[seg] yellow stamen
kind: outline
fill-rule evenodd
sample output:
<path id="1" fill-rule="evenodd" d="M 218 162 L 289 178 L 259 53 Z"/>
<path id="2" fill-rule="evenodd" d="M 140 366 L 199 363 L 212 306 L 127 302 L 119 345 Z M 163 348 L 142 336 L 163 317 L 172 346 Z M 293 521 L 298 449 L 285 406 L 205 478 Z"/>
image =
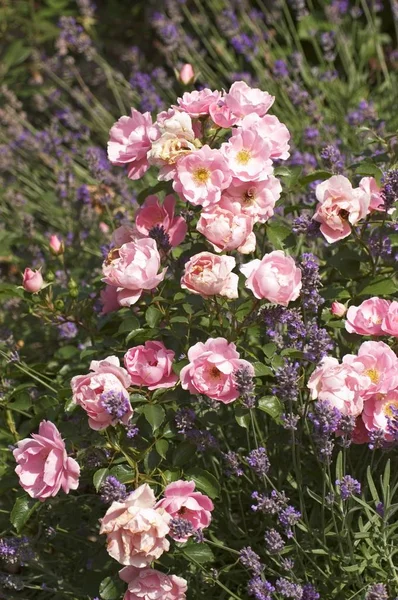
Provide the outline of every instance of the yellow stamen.
<path id="1" fill-rule="evenodd" d="M 206 184 L 210 177 L 210 170 L 204 167 L 199 167 L 194 171 L 193 176 L 194 181 L 199 185 L 203 185 Z"/>
<path id="2" fill-rule="evenodd" d="M 380 378 L 380 376 L 378 372 L 374 369 L 370 369 L 364 372 L 370 378 L 373 383 L 378 383 Z"/>
<path id="3" fill-rule="evenodd" d="M 237 153 L 236 158 L 237 162 L 243 165 L 245 165 L 248 163 L 251 158 L 251 156 L 250 152 L 246 149 L 242 149 Z"/>

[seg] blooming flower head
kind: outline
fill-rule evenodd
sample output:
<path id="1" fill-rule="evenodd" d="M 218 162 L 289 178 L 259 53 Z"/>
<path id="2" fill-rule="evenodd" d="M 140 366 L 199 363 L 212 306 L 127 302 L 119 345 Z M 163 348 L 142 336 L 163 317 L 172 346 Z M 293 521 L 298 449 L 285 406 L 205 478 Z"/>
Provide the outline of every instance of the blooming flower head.
<path id="1" fill-rule="evenodd" d="M 131 379 L 132 385 L 148 387 L 149 390 L 172 387 L 177 383 L 178 379 L 177 375 L 173 373 L 172 366 L 174 356 L 174 352 L 166 348 L 162 342 L 156 341 L 148 341 L 143 345 L 134 347 L 128 350 L 124 357 L 124 363 Z"/>
<path id="2" fill-rule="evenodd" d="M 225 128 L 229 128 L 236 124 L 240 119 L 235 115 L 232 112 L 223 99 L 219 99 L 219 100 L 211 104 L 209 108 L 209 112 L 210 116 L 214 123 L 220 127 Z"/>
<path id="3" fill-rule="evenodd" d="M 250 129 L 238 129 L 233 131 L 232 137 L 225 143 L 221 147 L 221 151 L 225 158 L 232 177 L 240 182 L 251 182 L 266 179 L 273 171 L 272 162 L 270 157 L 271 153 L 271 146 L 257 131 Z"/>
<path id="4" fill-rule="evenodd" d="M 384 316 L 382 323 L 381 328 L 384 334 L 387 334 L 398 338 L 398 302 L 393 300 L 389 305 L 387 312 Z"/>
<path id="5" fill-rule="evenodd" d="M 348 332 L 364 335 L 383 335 L 382 324 L 384 319 L 388 312 L 390 302 L 377 297 L 372 297 L 358 306 L 350 306 L 347 312 L 345 327 Z"/>
<path id="6" fill-rule="evenodd" d="M 226 404 L 235 400 L 239 397 L 239 393 L 233 373 L 246 365 L 254 375 L 254 370 L 251 364 L 240 358 L 239 354 L 236 349 L 235 344 L 229 342 L 223 338 L 210 338 L 205 343 L 199 342 L 190 348 L 188 354 L 189 364 L 181 369 L 180 378 L 183 389 L 188 389 L 191 394 L 202 394 Z"/>
<path id="7" fill-rule="evenodd" d="M 255 113 L 250 113 L 241 120 L 240 125 L 236 132 L 248 130 L 250 129 L 257 132 L 270 146 L 270 158 L 273 160 L 285 160 L 290 157 L 289 148 L 290 133 L 285 124 L 282 124 L 276 116 L 272 115 L 259 116 Z M 233 135 L 236 134 L 234 130 Z"/>
<path id="8" fill-rule="evenodd" d="M 274 102 L 275 98 L 268 93 L 257 88 L 252 88 L 243 81 L 236 81 L 231 86 L 228 93 L 224 97 L 225 103 L 232 113 L 240 118 L 242 118 L 250 114 L 255 113 L 261 117 L 266 114 Z"/>
<path id="9" fill-rule="evenodd" d="M 384 200 L 381 189 L 378 185 L 374 177 L 363 177 L 359 183 L 359 187 L 365 191 L 370 197 L 369 211 L 384 211 Z"/>
<path id="10" fill-rule="evenodd" d="M 371 341 L 363 343 L 360 347 L 357 355 L 345 355 L 343 358 L 343 364 L 351 366 L 358 374 L 367 376 L 362 381 L 363 388 L 361 392 L 364 399 L 376 394 L 385 394 L 398 386 L 398 358 L 388 345 L 383 342 L 376 342 Z"/>
<path id="11" fill-rule="evenodd" d="M 78 463 L 72 458 L 67 456 L 65 445 L 57 428 L 51 421 L 41 421 L 38 434 L 33 434 L 28 438 L 18 441 L 16 449 L 12 452 L 18 465 L 15 470 L 19 478 L 20 485 L 32 498 L 36 498 L 42 501 L 50 497 L 56 496 L 61 488 L 67 493 L 78 488 L 80 469 Z"/>
<path id="12" fill-rule="evenodd" d="M 255 222 L 265 223 L 274 213 L 274 207 L 282 192 L 282 187 L 278 179 L 271 174 L 265 179 L 260 181 L 250 182 L 241 182 L 235 179 L 232 182 L 231 186 L 222 193 L 221 202 L 225 197 L 231 202 L 240 204 L 240 212 L 253 218 Z"/>
<path id="13" fill-rule="evenodd" d="M 339 487 L 342 500 L 346 500 L 355 495 L 359 495 L 361 492 L 361 487 L 360 483 L 349 475 L 345 475 L 341 480 L 336 480 L 336 485 Z"/>
<path id="14" fill-rule="evenodd" d="M 187 225 L 184 217 L 175 217 L 174 213 L 176 201 L 173 195 L 167 195 L 161 205 L 159 199 L 156 195 L 151 195 L 146 198 L 143 204 L 138 210 L 135 216 L 135 227 L 140 234 L 146 236 L 151 236 L 151 232 L 154 227 L 161 227 L 169 239 L 169 243 L 171 247 L 178 246 L 184 239 L 187 232 Z"/>
<path id="15" fill-rule="evenodd" d="M 123 568 L 119 573 L 120 578 L 128 584 L 128 588 L 122 600 L 185 600 L 186 596 L 187 584 L 186 580 L 175 575 L 167 575 L 157 570 L 150 568 L 137 568 L 133 566 L 129 566 Z"/>
<path id="16" fill-rule="evenodd" d="M 393 438 L 389 434 L 389 419 L 395 416 L 393 412 L 398 410 L 398 390 L 393 390 L 384 395 L 376 394 L 371 396 L 365 401 L 364 408 L 362 415 L 362 419 L 368 431 L 380 431 L 384 432 L 386 440 L 390 441 Z"/>
<path id="17" fill-rule="evenodd" d="M 181 287 L 195 294 L 198 294 L 205 298 L 210 296 L 219 295 L 232 299 L 238 298 L 238 275 L 231 272 L 236 264 L 234 258 L 226 255 L 219 256 L 208 252 L 202 252 L 192 257 L 186 264 L 184 272 L 181 279 Z"/>
<path id="18" fill-rule="evenodd" d="M 204 89 L 199 91 L 195 90 L 191 92 L 185 92 L 182 97 L 177 99 L 178 105 L 177 109 L 186 113 L 193 118 L 199 118 L 197 117 L 208 115 L 210 105 L 218 101 L 221 95 L 219 91 L 212 91 L 205 87 Z"/>

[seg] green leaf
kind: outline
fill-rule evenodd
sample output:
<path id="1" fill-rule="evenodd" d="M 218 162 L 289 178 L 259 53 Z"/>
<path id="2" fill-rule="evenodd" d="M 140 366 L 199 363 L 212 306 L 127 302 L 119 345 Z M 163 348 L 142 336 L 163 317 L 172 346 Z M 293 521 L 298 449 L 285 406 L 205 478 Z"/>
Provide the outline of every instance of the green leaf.
<path id="1" fill-rule="evenodd" d="M 125 341 L 126 341 L 127 344 L 129 342 L 140 334 L 143 333 L 145 333 L 145 329 L 141 328 L 139 328 L 130 332 L 127 336 Z"/>
<path id="2" fill-rule="evenodd" d="M 58 358 L 62 360 L 68 360 L 74 356 L 80 353 L 79 349 L 75 346 L 71 345 L 67 345 L 62 347 L 55 353 L 55 358 Z"/>
<path id="3" fill-rule="evenodd" d="M 258 404 L 258 408 L 264 412 L 268 414 L 276 421 L 281 415 L 283 411 L 282 406 L 279 400 L 276 396 L 266 396 L 259 399 Z"/>
<path id="4" fill-rule="evenodd" d="M 262 349 L 266 357 L 270 359 L 275 355 L 276 348 L 277 348 L 276 344 L 271 342 L 263 346 Z"/>
<path id="5" fill-rule="evenodd" d="M 194 481 L 196 485 L 196 487 L 213 499 L 219 497 L 220 493 L 220 485 L 216 477 L 209 472 L 205 470 L 198 468 L 193 468 L 185 471 L 185 479 L 190 479 Z"/>
<path id="6" fill-rule="evenodd" d="M 196 446 L 195 446 L 187 441 L 183 441 L 175 450 L 173 456 L 172 462 L 173 466 L 178 467 L 182 466 L 191 460 L 196 453 Z"/>
<path id="7" fill-rule="evenodd" d="M 214 555 L 210 547 L 203 543 L 199 544 L 195 543 L 187 545 L 182 548 L 182 553 L 189 559 L 193 561 L 201 564 L 214 561 Z"/>
<path id="8" fill-rule="evenodd" d="M 105 479 L 110 473 L 109 469 L 107 468 L 101 468 L 94 473 L 93 478 L 93 484 L 97 492 L 98 492 Z"/>
<path id="9" fill-rule="evenodd" d="M 38 505 L 40 504 L 39 501 L 34 502 L 26 496 L 17 498 L 10 514 L 10 521 L 19 534 L 23 528 Z"/>
<path id="10" fill-rule="evenodd" d="M 126 483 L 130 482 L 134 479 L 135 473 L 131 467 L 125 464 L 120 464 L 115 466 L 110 469 L 109 474 L 115 477 L 122 483 Z"/>
<path id="11" fill-rule="evenodd" d="M 360 175 L 367 176 L 373 176 L 376 180 L 377 184 L 380 185 L 383 177 L 383 172 L 376 164 L 369 162 L 364 161 L 355 169 L 355 173 Z"/>
<path id="12" fill-rule="evenodd" d="M 129 317 L 123 320 L 118 329 L 117 334 L 125 333 L 133 331 L 139 328 L 140 324 L 138 319 L 137 318 L 133 316 L 129 316 Z"/>
<path id="13" fill-rule="evenodd" d="M 161 406 L 152 404 L 148 404 L 143 407 L 143 413 L 146 419 L 151 426 L 153 432 L 157 430 L 163 422 L 165 417 L 165 411 Z"/>
<path id="14" fill-rule="evenodd" d="M 157 326 L 160 321 L 162 317 L 162 313 L 155 307 L 150 305 L 146 311 L 145 316 L 146 321 L 150 328 L 153 328 Z"/>
<path id="15" fill-rule="evenodd" d="M 72 395 L 71 397 L 66 400 L 65 403 L 64 408 L 65 412 L 70 414 L 72 412 L 76 409 L 77 406 L 75 401 L 74 400 Z"/>
<path id="16" fill-rule="evenodd" d="M 273 376 L 273 372 L 271 368 L 260 362 L 254 362 L 253 365 L 255 372 L 255 376 L 258 377 L 269 376 Z"/>
<path id="17" fill-rule="evenodd" d="M 337 457 L 336 464 L 336 480 L 342 480 L 343 476 L 343 454 L 341 450 L 340 450 Z"/>
<path id="18" fill-rule="evenodd" d="M 113 580 L 109 576 L 100 583 L 99 589 L 99 593 L 102 600 L 118 600 L 120 595 L 118 588 Z"/>
<path id="19" fill-rule="evenodd" d="M 277 249 L 283 249 L 284 247 L 283 241 L 291 234 L 291 229 L 285 225 L 275 222 L 276 223 L 270 222 L 267 227 L 266 230 L 267 237 L 272 246 Z"/>
<path id="20" fill-rule="evenodd" d="M 371 474 L 371 471 L 370 464 L 367 469 L 367 479 L 370 491 L 373 499 L 376 503 L 380 503 L 380 499 L 376 488 Z"/>
<path id="21" fill-rule="evenodd" d="M 243 428 L 248 429 L 250 425 L 251 419 L 250 411 L 249 410 L 239 406 L 235 406 L 235 419 L 239 426 Z"/>
<path id="22" fill-rule="evenodd" d="M 135 393 L 130 395 L 130 403 L 145 403 L 145 405 L 148 401 L 148 400 L 145 395 Z"/>
<path id="23" fill-rule="evenodd" d="M 358 294 L 359 295 L 379 296 L 392 295 L 398 290 L 397 284 L 392 277 L 385 278 L 378 278 L 364 287 Z"/>
<path id="24" fill-rule="evenodd" d="M 151 195 L 156 194 L 161 191 L 166 190 L 170 188 L 170 186 L 168 182 L 161 182 L 156 185 L 148 188 L 146 188 L 139 193 L 137 197 L 137 200 L 139 204 L 143 203 L 147 196 Z"/>
<path id="25" fill-rule="evenodd" d="M 166 456 L 169 445 L 168 441 L 165 439 L 160 439 L 156 441 L 155 446 L 156 449 L 159 455 L 165 460 Z"/>
<path id="26" fill-rule="evenodd" d="M 308 185 L 308 184 L 318 180 L 326 180 L 330 178 L 333 174 L 333 173 L 323 170 L 318 170 L 305 176 L 301 178 L 300 179 L 300 184 L 304 185 Z"/>

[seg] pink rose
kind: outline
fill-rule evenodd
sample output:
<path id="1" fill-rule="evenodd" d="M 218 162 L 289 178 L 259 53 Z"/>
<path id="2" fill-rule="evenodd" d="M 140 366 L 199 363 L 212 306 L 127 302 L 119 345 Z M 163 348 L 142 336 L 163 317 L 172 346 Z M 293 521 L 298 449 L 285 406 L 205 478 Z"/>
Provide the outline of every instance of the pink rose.
<path id="1" fill-rule="evenodd" d="M 131 379 L 132 385 L 148 387 L 149 390 L 172 387 L 178 382 L 178 377 L 174 373 L 172 369 L 172 365 L 175 353 L 171 350 L 167 349 L 162 342 L 156 341 L 148 341 L 143 345 L 138 346 L 128 350 L 124 357 L 124 363 Z"/>
<path id="2" fill-rule="evenodd" d="M 208 252 L 202 252 L 192 257 L 185 265 L 185 269 L 181 281 L 181 287 L 195 294 L 198 294 L 205 298 L 216 295 L 225 296 L 230 299 L 238 298 L 238 275 L 231 272 L 236 265 L 235 258 L 228 256 L 218 256 Z"/>
<path id="3" fill-rule="evenodd" d="M 23 274 L 23 280 L 22 285 L 24 290 L 30 293 L 35 293 L 39 292 L 42 288 L 44 284 L 43 278 L 41 274 L 40 269 L 35 271 L 31 270 L 30 268 L 26 268 Z"/>
<path id="4" fill-rule="evenodd" d="M 207 88 L 199 91 L 195 90 L 191 92 L 185 92 L 182 97 L 177 99 L 178 105 L 177 109 L 187 113 L 193 118 L 199 118 L 197 117 L 208 115 L 210 105 L 218 101 L 221 95 L 219 91 L 214 91 L 214 92 Z"/>
<path id="5" fill-rule="evenodd" d="M 188 85 L 194 81 L 195 77 L 195 73 L 193 67 L 190 63 L 185 63 L 182 67 L 179 72 L 179 81 L 185 85 Z"/>
<path id="6" fill-rule="evenodd" d="M 256 298 L 260 299 L 264 298 L 276 304 L 286 306 L 292 301 L 298 298 L 302 286 L 301 279 L 301 270 L 297 267 L 293 258 L 286 256 L 284 252 L 279 250 L 265 255 L 262 260 L 256 259 L 240 267 L 241 272 L 247 277 L 245 286 L 251 290 Z"/>
<path id="7" fill-rule="evenodd" d="M 356 416 L 362 412 L 363 406 L 362 392 L 368 381 L 368 378 L 362 376 L 354 369 L 348 365 L 340 364 L 336 358 L 326 356 L 312 374 L 308 383 L 308 387 L 311 391 L 311 395 L 312 399 L 317 399 L 329 402 L 332 406 L 337 408 L 343 415 Z"/>
<path id="8" fill-rule="evenodd" d="M 158 273 L 160 266 L 160 257 L 155 240 L 148 238 L 138 240 L 123 244 L 119 249 L 115 248 L 111 253 L 111 257 L 103 263 L 103 271 L 104 277 L 102 281 L 117 288 L 117 297 L 118 301 L 121 306 L 130 306 L 138 301 L 144 290 L 151 290 L 157 287 L 164 278 L 167 269 L 163 269 L 162 273 Z"/>
<path id="9" fill-rule="evenodd" d="M 138 568 L 131 566 L 123 568 L 119 573 L 120 578 L 128 584 L 128 589 L 125 594 L 123 600 L 185 600 L 186 596 L 187 584 L 186 580 L 175 575 L 167 575 L 157 570 L 150 568 Z"/>
<path id="10" fill-rule="evenodd" d="M 347 311 L 347 309 L 344 304 L 341 303 L 337 301 L 334 301 L 331 306 L 330 310 L 332 315 L 339 317 L 343 317 Z"/>
<path id="11" fill-rule="evenodd" d="M 49 246 L 52 253 L 56 255 L 60 255 L 63 254 L 64 250 L 64 246 L 63 242 L 59 239 L 57 235 L 51 235 L 50 237 Z"/>
<path id="12" fill-rule="evenodd" d="M 91 362 L 90 367 L 91 372 L 86 375 L 74 376 L 71 381 L 74 402 L 82 407 L 87 412 L 89 426 L 95 430 L 102 430 L 110 425 L 114 425 L 120 422 L 127 424 L 133 413 L 131 406 L 127 389 L 131 384 L 130 376 L 124 368 L 120 367 L 119 359 L 113 355 L 103 360 Z"/>
<path id="13" fill-rule="evenodd" d="M 241 120 L 239 129 L 234 131 L 233 136 L 240 130 L 246 130 L 250 129 L 256 131 L 263 139 L 269 143 L 270 147 L 270 159 L 275 160 L 280 159 L 285 160 L 290 157 L 289 148 L 290 132 L 284 124 L 280 122 L 276 116 L 272 115 L 266 115 L 263 117 L 259 117 L 256 113 L 251 113 Z"/>
<path id="14" fill-rule="evenodd" d="M 356 333 L 362 335 L 383 335 L 382 324 L 383 320 L 387 313 L 390 305 L 389 301 L 381 299 L 377 297 L 373 297 L 361 303 L 358 307 L 354 306 L 349 307 L 346 318 L 345 327 L 349 333 Z"/>
<path id="15" fill-rule="evenodd" d="M 191 481 L 178 480 L 166 486 L 164 493 L 164 498 L 159 501 L 156 506 L 164 509 L 172 517 L 178 517 L 189 521 L 196 530 L 201 530 L 208 527 L 211 521 L 211 512 L 214 508 L 213 503 L 209 497 L 199 492 L 195 492 L 195 483 Z M 190 535 L 181 538 L 173 537 L 177 542 L 186 542 Z"/>
<path id="16" fill-rule="evenodd" d="M 387 313 L 384 316 L 382 323 L 381 328 L 384 334 L 388 334 L 398 338 L 398 301 L 394 301 L 389 304 Z"/>
<path id="17" fill-rule="evenodd" d="M 135 216 L 135 225 L 138 232 L 143 235 L 148 236 L 150 231 L 155 227 L 161 227 L 166 235 L 168 235 L 171 247 L 178 246 L 184 239 L 187 232 L 187 224 L 183 218 L 174 216 L 175 205 L 176 201 L 173 195 L 166 196 L 161 206 L 158 196 L 152 195 L 147 197 L 143 204 L 137 212 Z"/>
<path id="18" fill-rule="evenodd" d="M 242 81 L 237 81 L 232 84 L 229 91 L 224 98 L 226 104 L 233 114 L 241 118 L 247 115 L 254 113 L 258 114 L 260 117 L 266 114 L 274 102 L 275 98 L 268 93 L 256 88 L 252 88 Z"/>
<path id="19" fill-rule="evenodd" d="M 39 428 L 39 433 L 18 442 L 17 447 L 13 452 L 14 457 L 18 464 L 15 470 L 19 478 L 20 484 L 29 495 L 42 501 L 49 497 L 55 496 L 62 488 L 65 493 L 78 488 L 80 468 L 77 462 L 72 458 L 67 456 L 65 445 L 57 428 L 51 421 L 41 421 Z"/>
<path id="20" fill-rule="evenodd" d="M 242 182 L 251 182 L 266 179 L 273 171 L 272 162 L 270 158 L 271 145 L 262 138 L 256 131 L 239 129 L 234 131 L 232 136 L 227 143 L 223 143 L 220 150 L 226 160 L 229 169 L 234 180 L 237 180 L 238 185 Z"/>
<path id="21" fill-rule="evenodd" d="M 226 198 L 232 202 L 239 203 L 241 212 L 253 218 L 255 222 L 265 223 L 274 213 L 274 209 L 276 202 L 280 197 L 282 191 L 282 187 L 278 179 L 270 174 L 265 180 L 253 182 L 240 182 L 235 179 L 230 187 L 223 192 L 221 199 Z"/>
<path id="22" fill-rule="evenodd" d="M 355 444 L 364 444 L 370 441 L 369 433 L 365 426 L 361 415 L 357 417 L 356 416 L 355 427 L 352 433 L 352 442 Z"/>
<path id="23" fill-rule="evenodd" d="M 170 516 L 164 509 L 155 507 L 156 501 L 153 491 L 147 484 L 143 484 L 130 494 L 121 502 L 114 501 L 101 521 L 100 534 L 107 534 L 107 550 L 110 556 L 123 565 L 129 565 L 139 568 L 145 567 L 158 558 L 165 552 L 169 550 L 169 543 L 165 536 L 169 533 L 169 526 Z"/>
<path id="24" fill-rule="evenodd" d="M 349 180 L 345 177 L 341 175 L 334 175 L 329 179 L 317 185 L 316 190 L 316 195 L 318 203 L 313 219 L 321 223 L 320 230 L 328 242 L 332 243 L 342 239 L 350 235 L 352 226 L 367 215 L 370 200 L 370 196 L 361 188 L 353 189 Z"/>
<path id="25" fill-rule="evenodd" d="M 234 375 L 238 370 L 246 367 L 254 377 L 254 369 L 248 361 L 241 359 L 235 345 L 222 338 L 210 338 L 205 343 L 199 342 L 188 350 L 189 364 L 182 368 L 180 375 L 182 389 L 188 389 L 191 394 L 201 394 L 227 404 L 237 399 L 239 395 L 236 385 Z"/>
<path id="26" fill-rule="evenodd" d="M 362 418 L 366 428 L 369 431 L 377 431 L 381 430 L 384 434 L 384 438 L 389 441 L 393 441 L 393 436 L 389 433 L 388 428 L 389 423 L 388 419 L 394 418 L 398 409 L 398 390 L 393 390 L 384 395 L 374 395 L 367 399 L 364 405 L 364 409 L 362 414 Z"/>
<path id="27" fill-rule="evenodd" d="M 256 237 L 252 230 L 254 223 L 253 218 L 241 212 L 239 203 L 232 203 L 226 198 L 222 198 L 218 204 L 202 211 L 196 228 L 212 245 L 216 252 L 236 250 L 244 254 L 250 253 L 254 251 L 256 246 Z"/>
<path id="28" fill-rule="evenodd" d="M 398 358 L 388 345 L 382 342 L 377 342 L 369 341 L 363 343 L 360 347 L 357 355 L 345 355 L 343 358 L 343 364 L 348 364 L 360 374 L 368 377 L 363 381 L 367 384 L 363 386 L 362 394 L 365 399 L 375 394 L 385 394 L 394 389 L 398 386 Z"/>
<path id="29" fill-rule="evenodd" d="M 206 144 L 200 150 L 190 153 L 179 160 L 176 164 L 176 177 L 173 183 L 173 188 L 180 196 L 194 205 L 201 205 L 206 207 L 219 201 L 222 190 L 228 187 L 231 182 L 231 176 L 229 168 L 222 153 L 218 150 L 212 149 Z"/>
<path id="30" fill-rule="evenodd" d="M 230 128 L 238 122 L 239 118 L 233 114 L 223 100 L 219 100 L 210 105 L 209 110 L 210 116 L 215 124 L 222 128 Z"/>
<path id="31" fill-rule="evenodd" d="M 99 314 L 104 315 L 116 311 L 121 307 L 118 301 L 118 295 L 117 288 L 110 285 L 106 285 L 104 289 L 101 290 L 100 295 L 100 302 L 102 306 L 101 313 Z"/>
<path id="32" fill-rule="evenodd" d="M 359 183 L 359 187 L 367 193 L 370 197 L 369 212 L 374 211 L 384 211 L 384 199 L 381 192 L 381 189 L 378 185 L 374 177 L 363 177 Z"/>
<path id="33" fill-rule="evenodd" d="M 108 143 L 108 157 L 111 163 L 120 166 L 128 164 L 128 178 L 135 180 L 141 178 L 149 167 L 147 158 L 147 154 L 151 147 L 152 140 L 156 138 L 158 134 L 153 125 L 151 116 L 149 112 L 143 114 L 132 108 L 131 111 L 131 117 L 123 116 L 113 125 L 110 131 L 110 139 Z"/>

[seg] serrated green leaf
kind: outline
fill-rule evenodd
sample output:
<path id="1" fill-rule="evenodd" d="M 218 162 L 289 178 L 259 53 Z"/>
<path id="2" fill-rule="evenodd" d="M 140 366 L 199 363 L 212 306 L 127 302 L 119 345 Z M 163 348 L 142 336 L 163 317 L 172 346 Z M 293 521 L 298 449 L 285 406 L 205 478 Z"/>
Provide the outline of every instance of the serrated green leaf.
<path id="1" fill-rule="evenodd" d="M 114 581 L 110 577 L 106 577 L 100 584 L 99 589 L 99 593 L 102 600 L 119 600 L 120 593 Z"/>
<path id="2" fill-rule="evenodd" d="M 160 321 L 162 317 L 162 313 L 155 307 L 153 306 L 149 306 L 145 314 L 145 319 L 150 328 L 153 328 L 157 326 Z"/>
<path id="3" fill-rule="evenodd" d="M 275 223 L 272 222 L 267 225 L 266 232 L 267 237 L 272 246 L 277 249 L 283 249 L 284 247 L 283 241 L 291 234 L 291 229 L 285 225 L 280 223 L 275 222 Z"/>
<path id="4" fill-rule="evenodd" d="M 216 477 L 209 472 L 205 470 L 198 468 L 193 468 L 185 471 L 185 480 L 193 480 L 195 483 L 197 488 L 204 492 L 212 499 L 219 497 L 220 493 L 220 485 Z"/>
<path id="5" fill-rule="evenodd" d="M 168 441 L 165 439 L 160 439 L 156 441 L 155 446 L 156 449 L 159 455 L 164 459 L 166 458 L 167 450 L 168 452 L 169 445 Z"/>
<path id="6" fill-rule="evenodd" d="M 23 528 L 38 505 L 40 504 L 39 501 L 34 501 L 26 496 L 17 498 L 10 514 L 10 521 L 19 534 Z"/>

